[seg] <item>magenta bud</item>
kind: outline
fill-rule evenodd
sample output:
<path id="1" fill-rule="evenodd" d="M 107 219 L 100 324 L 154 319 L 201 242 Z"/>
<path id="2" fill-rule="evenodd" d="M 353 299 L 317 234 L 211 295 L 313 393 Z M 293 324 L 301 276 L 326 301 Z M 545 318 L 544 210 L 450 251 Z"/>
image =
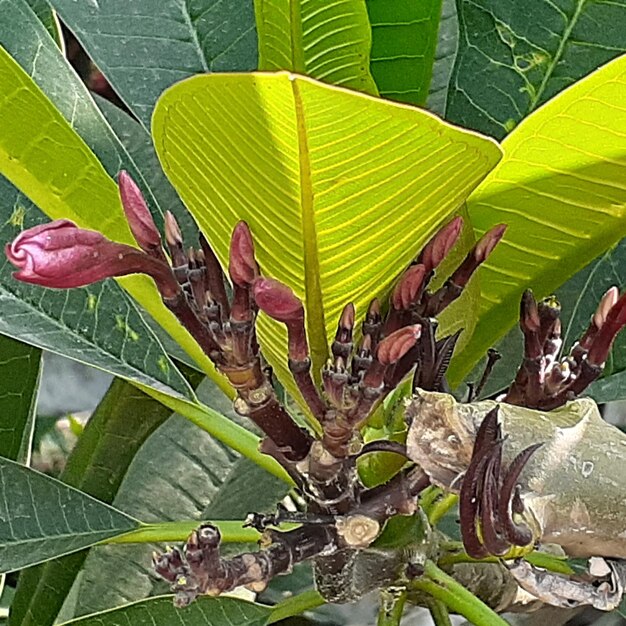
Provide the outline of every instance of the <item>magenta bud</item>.
<path id="1" fill-rule="evenodd" d="M 123 208 L 132 233 L 139 246 L 146 252 L 150 253 L 161 249 L 161 239 L 160 234 L 156 226 L 140 189 L 131 177 L 125 170 L 121 170 L 118 175 L 118 182 L 120 195 Z"/>
<path id="2" fill-rule="evenodd" d="M 463 224 L 463 217 L 457 216 L 437 232 L 425 246 L 420 256 L 420 262 L 424 265 L 426 274 L 437 268 L 456 243 L 460 234 Z"/>
<path id="3" fill-rule="evenodd" d="M 122 276 L 134 273 L 145 273 L 153 277 L 163 295 L 169 298 L 179 291 L 166 264 L 133 247 L 111 241 L 98 232 L 81 229 L 69 220 L 57 220 L 24 231 L 11 243 L 6 245 L 5 251 L 9 261 L 20 269 L 12 275 L 23 282 L 54 288 L 73 288 L 88 285 L 110 277 Z"/>
<path id="4" fill-rule="evenodd" d="M 255 301 L 259 308 L 269 316 L 278 321 L 288 324 L 292 322 L 301 321 L 304 317 L 304 309 L 301 302 L 289 287 L 276 280 L 268 278 L 257 278 L 253 284 L 253 292 Z"/>
<path id="5" fill-rule="evenodd" d="M 412 304 L 414 304 L 423 285 L 426 272 L 425 266 L 421 264 L 417 264 L 412 266 L 403 274 L 395 288 L 391 299 L 392 305 L 396 310 L 404 310 L 409 309 Z"/>
<path id="6" fill-rule="evenodd" d="M 245 221 L 240 221 L 235 227 L 232 234 L 230 247 L 229 270 L 230 276 L 234 283 L 242 287 L 252 284 L 259 274 L 259 269 L 255 258 L 254 247 L 252 236 L 248 226 Z"/>
<path id="7" fill-rule="evenodd" d="M 376 355 L 379 362 L 384 365 L 389 365 L 398 361 L 414 346 L 421 335 L 421 325 L 415 324 L 401 328 L 392 333 L 381 341 L 378 345 Z"/>

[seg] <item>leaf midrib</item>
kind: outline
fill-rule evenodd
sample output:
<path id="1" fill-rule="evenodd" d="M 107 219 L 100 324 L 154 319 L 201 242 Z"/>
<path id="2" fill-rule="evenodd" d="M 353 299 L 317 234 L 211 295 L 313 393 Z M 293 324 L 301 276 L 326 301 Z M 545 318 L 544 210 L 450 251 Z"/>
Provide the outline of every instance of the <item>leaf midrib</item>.
<path id="1" fill-rule="evenodd" d="M 313 190 L 310 157 L 308 147 L 308 140 L 304 117 L 303 104 L 297 78 L 290 74 L 295 109 L 298 140 L 300 195 L 301 205 L 305 287 L 306 319 L 306 325 L 311 358 L 313 364 L 312 371 L 314 377 L 319 384 L 321 365 L 326 361 L 328 354 L 323 302 L 320 280 L 320 266 L 314 210 Z"/>
<path id="2" fill-rule="evenodd" d="M 302 0 L 289 0 L 290 26 L 290 38 L 292 70 L 297 73 L 306 74 L 306 69 L 304 55 L 304 46 L 302 26 L 301 9 L 300 4 Z"/>
<path id="3" fill-rule="evenodd" d="M 572 31 L 579 19 L 586 2 L 586 0 L 577 0 L 576 8 L 572 17 L 565 29 L 563 36 L 539 87 L 531 99 L 527 115 L 535 109 L 543 94 L 551 77 L 563 54 L 570 37 Z"/>

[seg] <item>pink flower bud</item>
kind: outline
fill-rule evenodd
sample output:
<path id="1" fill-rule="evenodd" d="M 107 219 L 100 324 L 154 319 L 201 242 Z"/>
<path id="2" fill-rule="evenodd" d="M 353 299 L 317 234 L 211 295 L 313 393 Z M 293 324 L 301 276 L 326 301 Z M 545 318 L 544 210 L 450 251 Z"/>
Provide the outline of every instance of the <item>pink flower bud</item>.
<path id="1" fill-rule="evenodd" d="M 231 279 L 240 286 L 250 285 L 259 274 L 259 270 L 258 265 L 255 259 L 253 240 L 248 226 L 244 221 L 240 221 L 235 227 L 232 235 L 230 247 L 229 272 Z"/>
<path id="2" fill-rule="evenodd" d="M 421 326 L 418 324 L 402 327 L 383 339 L 378 345 L 376 356 L 379 362 L 384 365 L 389 365 L 397 362 L 414 346 L 421 335 Z"/>
<path id="3" fill-rule="evenodd" d="M 5 251 L 9 261 L 20 269 L 12 275 L 20 281 L 53 288 L 71 288 L 85 286 L 109 277 L 122 276 L 134 273 L 145 273 L 153 277 L 163 295 L 169 297 L 175 295 L 179 289 L 168 266 L 134 247 L 110 241 L 100 233 L 79 228 L 70 220 L 58 220 L 23 231 L 12 243 L 6 245 Z"/>
<path id="4" fill-rule="evenodd" d="M 396 310 L 405 310 L 409 309 L 411 305 L 415 303 L 418 295 L 424 283 L 424 278 L 426 273 L 425 266 L 421 264 L 417 264 L 410 267 L 402 276 L 395 288 L 391 299 L 392 305 Z"/>
<path id="5" fill-rule="evenodd" d="M 132 233 L 139 246 L 146 252 L 152 254 L 156 250 L 161 251 L 161 239 L 160 234 L 156 226 L 140 189 L 131 177 L 125 170 L 120 170 L 118 177 L 118 182 L 120 195 L 123 208 Z"/>
<path id="6" fill-rule="evenodd" d="M 304 309 L 301 302 L 289 287 L 276 280 L 268 278 L 259 278 L 254 281 L 253 288 L 254 298 L 259 308 L 272 318 L 287 324 L 301 321 L 304 317 Z"/>
<path id="7" fill-rule="evenodd" d="M 425 267 L 425 273 L 429 274 L 432 270 L 437 268 L 453 247 L 457 241 L 463 225 L 463 217 L 457 216 L 437 232 L 425 246 L 420 256 L 420 261 Z"/>

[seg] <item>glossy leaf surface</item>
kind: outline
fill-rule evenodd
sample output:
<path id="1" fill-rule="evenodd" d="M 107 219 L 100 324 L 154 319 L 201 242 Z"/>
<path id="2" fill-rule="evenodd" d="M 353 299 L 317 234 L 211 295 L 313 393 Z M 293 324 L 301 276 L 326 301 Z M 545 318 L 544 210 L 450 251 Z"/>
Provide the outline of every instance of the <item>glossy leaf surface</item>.
<path id="1" fill-rule="evenodd" d="M 54 479 L 7 459 L 0 458 L 0 568 L 2 573 L 13 571 L 55 557 L 73 552 L 107 538 L 133 529 L 138 526 L 138 522 L 125 514 L 86 495 Z"/>
<path id="2" fill-rule="evenodd" d="M 547 0 L 532 0 L 524 2 L 513 0 L 457 0 L 460 32 L 458 56 L 451 80 L 446 118 L 462 125 L 499 138 L 503 137 L 525 117 L 559 92 L 626 50 L 626 4 L 625 0 L 590 2 L 583 0 L 567 0 L 557 3 Z"/>
<path id="3" fill-rule="evenodd" d="M 200 598 L 182 612 L 173 606 L 172 596 L 153 598 L 104 612 L 65 622 L 60 626 L 117 626 L 129 624 L 136 626 L 170 626 L 184 619 L 185 626 L 265 626 L 270 616 L 272 609 L 234 598 Z"/>
<path id="4" fill-rule="evenodd" d="M 23 0 L 16 0 L 16 4 L 9 6 L 6 16 L 12 20 L 9 25 L 19 23 L 40 45 L 27 47 L 5 23 L 5 13 L 0 28 L 0 40 L 27 67 L 55 94 L 56 109 L 29 77 L 5 50 L 0 50 L 0 88 L 6 96 L 2 106 L 3 123 L 12 131 L 3 134 L 0 149 L 0 172 L 6 176 L 51 218 L 68 218 L 85 228 L 97 229 L 116 241 L 134 244 L 122 212 L 116 185 L 110 177 L 123 167 L 132 172 L 140 183 L 144 180 L 132 160 L 99 112 L 85 88 L 71 71 L 40 23 L 28 8 L 19 8 Z M 189 335 L 162 304 L 151 280 L 143 276 L 125 277 L 119 281 L 207 372 L 213 371 L 209 361 Z M 78 83 L 76 88 L 54 93 L 55 83 L 46 82 L 47 72 L 61 71 L 68 81 Z M 165 212 L 144 185 L 148 201 L 154 202 L 155 212 Z M 68 119 L 90 140 L 89 146 L 73 131 Z M 22 25 L 18 18 L 30 16 L 32 21 Z M 40 133 L 32 133 L 31 128 L 38 128 Z M 97 158 L 90 148 L 98 151 Z"/>
<path id="5" fill-rule="evenodd" d="M 336 0 L 332 2 L 325 0 L 255 0 L 255 9 L 259 42 L 259 69 L 272 71 L 287 70 L 304 74 L 325 82 L 372 94 L 376 94 L 376 86 L 370 73 L 369 58 L 371 43 L 371 34 L 364 0 Z"/>
<path id="6" fill-rule="evenodd" d="M 253 0 L 196 0 L 190 3 L 177 0 L 159 0 L 157 7 L 152 0 L 108 0 L 104 2 L 75 2 L 71 0 L 53 0 L 49 3 L 56 9 L 62 19 L 74 33 L 94 61 L 132 112 L 149 128 L 153 107 L 160 94 L 172 84 L 194 74 L 218 71 L 248 71 L 257 68 L 257 45 L 254 18 Z"/>
<path id="7" fill-rule="evenodd" d="M 425 103 L 428 95 L 437 44 L 442 0 L 423 0 L 419 2 L 412 0 L 397 0 L 392 3 L 385 0 L 366 0 L 372 31 L 371 71 L 381 96 L 393 100 L 421 106 Z"/>
<path id="8" fill-rule="evenodd" d="M 509 228 L 503 240 L 479 272 L 482 293 L 478 325 L 469 345 L 455 360 L 453 378 L 456 382 L 517 320 L 520 295 L 526 287 L 533 288 L 537 297 L 544 297 L 626 234 L 626 188 L 622 183 L 626 178 L 626 56 L 613 61 L 567 90 L 525 120 L 504 141 L 505 158 L 469 199 L 468 207 L 472 221 L 479 234 L 498 222 L 508 222 Z"/>
<path id="9" fill-rule="evenodd" d="M 41 350 L 32 346 L 0 334 L 0 456 L 22 462 L 28 463 L 33 433 L 35 407 L 41 372 Z"/>
<path id="10" fill-rule="evenodd" d="M 384 294 L 435 229 L 449 218 L 500 157 L 499 147 L 487 139 L 451 126 L 425 112 L 319 83 L 310 79 L 283 73 L 275 74 L 201 76 L 182 82 L 164 94 L 155 111 L 154 128 L 156 150 L 167 173 L 222 260 L 226 259 L 230 235 L 237 220 L 246 219 L 254 235 L 259 262 L 265 273 L 290 285 L 305 302 L 314 373 L 318 372 L 327 355 L 327 340 L 335 331 L 340 310 L 351 300 L 362 315 L 372 297 Z M 285 331 L 262 315 L 258 325 L 265 356 L 292 393 L 295 389 L 286 370 Z"/>

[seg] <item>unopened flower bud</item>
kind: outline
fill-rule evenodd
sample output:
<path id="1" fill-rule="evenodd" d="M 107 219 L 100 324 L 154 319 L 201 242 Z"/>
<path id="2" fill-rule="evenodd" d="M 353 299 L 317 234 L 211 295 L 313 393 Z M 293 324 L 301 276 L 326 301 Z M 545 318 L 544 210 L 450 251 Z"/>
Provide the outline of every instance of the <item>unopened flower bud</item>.
<path id="1" fill-rule="evenodd" d="M 135 239 L 140 247 L 147 253 L 163 258 L 160 235 L 140 189 L 128 173 L 123 169 L 118 176 L 118 182 L 121 201 L 129 225 Z"/>
<path id="2" fill-rule="evenodd" d="M 617 287 L 614 286 L 609 288 L 602 298 L 593 316 L 592 321 L 596 328 L 601 328 L 606 321 L 608 313 L 617 302 L 619 297 L 619 292 Z"/>
<path id="3" fill-rule="evenodd" d="M 248 226 L 245 221 L 240 221 L 235 227 L 231 238 L 229 264 L 229 274 L 234 283 L 240 286 L 245 286 L 250 285 L 259 274 L 259 269 L 255 257 L 253 240 Z"/>
<path id="4" fill-rule="evenodd" d="M 304 309 L 302 303 L 288 286 L 276 280 L 269 278 L 259 278 L 253 282 L 253 292 L 255 301 L 259 308 L 272 318 L 287 324 L 299 321 L 304 318 Z"/>
<path id="5" fill-rule="evenodd" d="M 463 288 L 469 281 L 471 277 L 476 270 L 487 258 L 502 238 L 507 226 L 503 224 L 495 227 L 485 233 L 468 254 L 463 262 L 459 267 L 452 275 L 450 279 L 454 285 Z"/>
<path id="6" fill-rule="evenodd" d="M 379 362 L 384 365 L 389 365 L 398 361 L 415 345 L 421 334 L 421 326 L 418 324 L 404 327 L 392 333 L 381 341 L 378 346 L 376 355 Z"/>
<path id="7" fill-rule="evenodd" d="M 421 264 L 417 264 L 410 267 L 402 276 L 395 288 L 391 298 L 392 306 L 397 310 L 405 310 L 409 309 L 411 305 L 415 303 L 424 283 L 424 279 L 426 272 L 425 266 Z"/>
<path id="8" fill-rule="evenodd" d="M 477 263 L 483 263 L 503 237 L 507 227 L 507 224 L 501 224 L 494 227 L 485 233 L 477 243 L 474 249 L 474 253 Z"/>
<path id="9" fill-rule="evenodd" d="M 593 339 L 588 354 L 588 362 L 592 365 L 600 366 L 605 362 L 617 333 L 626 325 L 626 293 L 624 293 L 611 308 L 606 315 L 606 319 L 596 335 Z"/>
<path id="10" fill-rule="evenodd" d="M 437 268 L 453 247 L 457 241 L 463 225 L 463 218 L 458 216 L 438 231 L 426 245 L 419 257 L 420 262 L 425 268 L 425 274 L 430 274 L 431 271 Z"/>
<path id="11" fill-rule="evenodd" d="M 168 266 L 162 262 L 133 247 L 111 241 L 98 232 L 81 229 L 69 220 L 57 220 L 24 231 L 11 243 L 6 246 L 5 251 L 9 261 L 20 269 L 12 275 L 23 282 L 54 288 L 72 288 L 85 286 L 110 277 L 117 277 L 135 273 L 145 273 L 153 278 L 164 297 L 172 297 L 178 293 L 179 288 Z"/>

